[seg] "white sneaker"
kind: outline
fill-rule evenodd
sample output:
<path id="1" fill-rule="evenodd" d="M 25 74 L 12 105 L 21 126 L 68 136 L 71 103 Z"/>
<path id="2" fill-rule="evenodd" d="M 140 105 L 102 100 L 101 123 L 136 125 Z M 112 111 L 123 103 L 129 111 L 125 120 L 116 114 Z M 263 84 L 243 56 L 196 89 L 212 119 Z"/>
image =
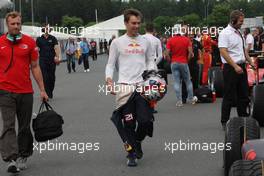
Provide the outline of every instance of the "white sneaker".
<path id="1" fill-rule="evenodd" d="M 19 169 L 22 170 L 28 169 L 27 168 L 27 164 L 26 166 L 27 160 L 26 156 L 25 158 L 21 157 L 20 156 L 17 160 L 17 164 Z"/>
<path id="2" fill-rule="evenodd" d="M 84 70 L 84 72 L 87 72 L 87 70 Z"/>
<path id="3" fill-rule="evenodd" d="M 182 101 L 178 101 L 176 104 L 176 107 L 182 107 L 183 105 Z"/>
<path id="4" fill-rule="evenodd" d="M 90 72 L 90 69 L 85 70 L 88 72 Z"/>
<path id="5" fill-rule="evenodd" d="M 196 96 L 193 96 L 193 98 L 190 102 L 189 100 L 188 103 L 193 105 L 197 103 L 198 99 Z"/>

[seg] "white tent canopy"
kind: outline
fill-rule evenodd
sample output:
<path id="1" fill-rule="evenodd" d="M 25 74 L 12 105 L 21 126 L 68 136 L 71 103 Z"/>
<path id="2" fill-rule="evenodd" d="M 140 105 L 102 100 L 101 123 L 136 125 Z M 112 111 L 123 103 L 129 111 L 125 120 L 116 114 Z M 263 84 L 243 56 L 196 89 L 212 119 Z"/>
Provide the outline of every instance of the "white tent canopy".
<path id="1" fill-rule="evenodd" d="M 0 0 L 0 10 L 6 8 L 11 8 L 13 4 L 10 0 Z"/>
<path id="2" fill-rule="evenodd" d="M 100 23 L 94 25 L 86 28 L 82 31 L 81 36 L 83 36 L 87 38 L 100 39 L 98 38 L 108 39 L 108 40 L 114 35 L 118 36 L 118 31 L 120 30 L 124 30 L 126 29 L 124 23 L 124 17 L 125 16 L 122 15 L 118 16 Z"/>
<path id="3" fill-rule="evenodd" d="M 36 38 L 42 35 L 41 28 L 42 27 L 31 26 L 27 26 L 23 25 L 22 28 L 22 33 L 30 36 L 34 38 Z M 63 33 L 60 32 L 52 31 L 50 34 L 54 36 L 59 40 L 64 40 L 70 38 L 70 37 L 75 38 L 76 36 Z"/>

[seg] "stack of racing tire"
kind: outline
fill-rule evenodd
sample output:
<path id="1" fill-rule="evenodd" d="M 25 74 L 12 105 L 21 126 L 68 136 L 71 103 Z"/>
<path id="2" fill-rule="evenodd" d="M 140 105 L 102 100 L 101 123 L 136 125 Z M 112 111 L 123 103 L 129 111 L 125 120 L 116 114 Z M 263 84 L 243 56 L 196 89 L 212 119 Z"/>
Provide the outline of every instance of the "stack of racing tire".
<path id="1" fill-rule="evenodd" d="M 225 176 L 228 176 L 229 172 L 233 169 L 230 169 L 233 163 L 238 160 L 242 160 L 242 154 L 241 150 L 244 143 L 245 144 L 248 140 L 259 139 L 260 137 L 260 129 L 257 121 L 254 119 L 250 117 L 234 117 L 229 120 L 226 125 L 225 138 L 225 146 L 231 146 L 231 149 L 226 147 L 223 154 L 224 164 L 224 168 Z M 245 175 L 241 175 L 239 176 L 243 176 Z"/>
<path id="2" fill-rule="evenodd" d="M 264 125 L 264 107 L 264 84 L 259 84 L 258 71 L 257 67 L 257 76 L 255 85 L 253 87 L 252 92 L 251 111 L 252 117 L 237 117 L 230 119 L 227 123 L 225 135 L 225 143 L 231 143 L 231 150 L 225 149 L 223 155 L 224 153 L 224 168 L 225 176 L 264 176 L 264 140 L 260 138 L 260 126 Z"/>

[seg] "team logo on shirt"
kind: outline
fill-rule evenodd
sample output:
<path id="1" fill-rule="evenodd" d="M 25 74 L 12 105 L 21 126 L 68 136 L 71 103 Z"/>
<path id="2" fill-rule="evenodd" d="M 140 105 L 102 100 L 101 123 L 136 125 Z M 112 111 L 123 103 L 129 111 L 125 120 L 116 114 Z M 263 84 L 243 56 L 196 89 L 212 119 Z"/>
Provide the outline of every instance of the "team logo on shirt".
<path id="1" fill-rule="evenodd" d="M 144 49 L 141 49 L 140 46 L 142 46 L 135 41 L 133 39 L 129 45 L 128 44 L 128 49 L 125 49 L 125 53 L 128 54 L 144 54 Z"/>
<path id="2" fill-rule="evenodd" d="M 19 47 L 19 48 L 24 49 L 28 49 L 28 45 L 24 44 L 20 44 Z"/>
<path id="3" fill-rule="evenodd" d="M 137 41 L 136 40 L 131 40 L 131 43 L 127 46 L 129 47 L 136 48 L 141 46 L 137 43 Z"/>

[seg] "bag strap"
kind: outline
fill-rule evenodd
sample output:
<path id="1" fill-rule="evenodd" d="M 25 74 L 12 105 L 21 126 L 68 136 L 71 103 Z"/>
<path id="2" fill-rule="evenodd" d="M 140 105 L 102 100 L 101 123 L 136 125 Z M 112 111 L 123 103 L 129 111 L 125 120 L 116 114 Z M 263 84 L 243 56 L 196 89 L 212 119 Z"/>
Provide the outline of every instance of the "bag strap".
<path id="1" fill-rule="evenodd" d="M 53 108 L 46 102 L 48 101 L 43 101 L 41 105 L 40 106 L 38 114 L 42 112 L 43 112 L 44 107 L 45 105 L 46 110 L 53 110 Z"/>

